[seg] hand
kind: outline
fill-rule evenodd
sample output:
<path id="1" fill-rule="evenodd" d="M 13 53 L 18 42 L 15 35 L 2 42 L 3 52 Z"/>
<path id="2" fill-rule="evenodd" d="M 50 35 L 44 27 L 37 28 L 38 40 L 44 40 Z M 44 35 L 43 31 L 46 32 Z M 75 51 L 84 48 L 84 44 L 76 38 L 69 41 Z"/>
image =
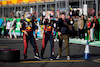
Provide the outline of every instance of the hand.
<path id="1" fill-rule="evenodd" d="M 61 34 L 61 32 L 58 32 L 59 37 Z"/>
<path id="2" fill-rule="evenodd" d="M 57 11 L 57 15 L 59 15 L 59 11 Z"/>
<path id="3" fill-rule="evenodd" d="M 60 18 L 59 13 L 59 11 L 57 11 L 58 18 Z"/>
<path id="4" fill-rule="evenodd" d="M 94 27 L 91 28 L 94 29 Z"/>
<path id="5" fill-rule="evenodd" d="M 24 32 L 28 37 L 28 34 L 25 30 Z"/>
<path id="6" fill-rule="evenodd" d="M 73 27 L 69 25 L 69 28 L 71 28 Z"/>

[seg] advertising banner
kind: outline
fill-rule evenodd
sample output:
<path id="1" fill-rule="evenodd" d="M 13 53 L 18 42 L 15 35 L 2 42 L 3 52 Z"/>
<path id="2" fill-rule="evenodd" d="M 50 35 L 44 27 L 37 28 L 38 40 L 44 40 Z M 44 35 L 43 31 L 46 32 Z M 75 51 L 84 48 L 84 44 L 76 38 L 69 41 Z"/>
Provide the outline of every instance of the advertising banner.
<path id="1" fill-rule="evenodd" d="M 7 0 L 7 4 L 10 5 L 8 4 L 12 4 L 12 0 Z"/>
<path id="2" fill-rule="evenodd" d="M 3 2 L 2 0 L 2 5 L 7 5 L 7 1 L 5 0 Z"/>
<path id="3" fill-rule="evenodd" d="M 15 4 L 17 3 L 17 0 L 12 0 L 12 3 Z"/>
<path id="4" fill-rule="evenodd" d="M 3 22 L 3 18 L 0 18 L 0 28 L 2 23 Z"/>
<path id="5" fill-rule="evenodd" d="M 54 2 L 54 0 L 2 0 L 4 1 L 0 1 L 0 5 L 5 5 L 3 6 L 10 5 L 10 6 L 14 4 L 17 5 L 19 5 L 21 2 L 22 6 L 24 4 L 28 4 L 29 3 L 30 4 L 35 3 L 39 3 L 50 2 Z"/>
<path id="6" fill-rule="evenodd" d="M 0 1 L 0 7 L 2 5 L 2 1 Z"/>
<path id="7" fill-rule="evenodd" d="M 22 0 L 17 0 L 17 3 L 22 3 L 24 1 Z"/>

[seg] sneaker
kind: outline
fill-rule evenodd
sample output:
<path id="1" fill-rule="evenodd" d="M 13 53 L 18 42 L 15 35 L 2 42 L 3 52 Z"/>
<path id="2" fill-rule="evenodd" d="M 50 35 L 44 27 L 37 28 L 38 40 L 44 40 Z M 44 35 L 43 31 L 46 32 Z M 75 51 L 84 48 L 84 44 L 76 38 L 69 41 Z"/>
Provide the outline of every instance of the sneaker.
<path id="1" fill-rule="evenodd" d="M 9 36 L 6 37 L 9 38 Z"/>
<path id="2" fill-rule="evenodd" d="M 39 40 L 37 37 L 36 40 Z"/>
<path id="3" fill-rule="evenodd" d="M 60 59 L 61 56 L 59 54 L 56 58 L 56 59 Z"/>
<path id="4" fill-rule="evenodd" d="M 53 59 L 51 58 L 48 60 L 53 61 Z"/>
<path id="5" fill-rule="evenodd" d="M 34 58 L 39 60 L 40 58 L 37 56 L 33 56 L 36 57 Z"/>
<path id="6" fill-rule="evenodd" d="M 53 57 L 55 53 L 53 51 L 52 53 Z"/>
<path id="7" fill-rule="evenodd" d="M 24 59 L 28 58 L 27 57 L 27 55 L 24 55 Z"/>
<path id="8" fill-rule="evenodd" d="M 87 41 L 90 42 L 90 40 Z"/>
<path id="9" fill-rule="evenodd" d="M 67 56 L 67 60 L 70 60 L 70 58 L 71 57 Z"/>
<path id="10" fill-rule="evenodd" d="M 6 38 L 6 36 L 3 37 Z"/>
<path id="11" fill-rule="evenodd" d="M 59 39 L 56 40 L 59 41 Z"/>
<path id="12" fill-rule="evenodd" d="M 54 39 L 54 42 L 56 42 L 56 39 Z"/>
<path id="13" fill-rule="evenodd" d="M 84 41 L 84 38 L 82 38 L 82 41 Z"/>

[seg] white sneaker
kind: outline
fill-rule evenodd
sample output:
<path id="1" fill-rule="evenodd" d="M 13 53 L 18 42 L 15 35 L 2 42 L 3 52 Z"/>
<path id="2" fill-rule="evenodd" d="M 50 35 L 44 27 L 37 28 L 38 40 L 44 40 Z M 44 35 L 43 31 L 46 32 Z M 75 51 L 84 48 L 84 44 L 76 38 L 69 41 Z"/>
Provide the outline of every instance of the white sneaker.
<path id="1" fill-rule="evenodd" d="M 56 39 L 54 39 L 54 42 L 56 42 Z"/>
<path id="2" fill-rule="evenodd" d="M 90 42 L 90 40 L 87 41 Z"/>
<path id="3" fill-rule="evenodd" d="M 9 36 L 6 37 L 9 38 Z"/>
<path id="4" fill-rule="evenodd" d="M 3 37 L 6 38 L 6 36 Z"/>
<path id="5" fill-rule="evenodd" d="M 60 55 L 59 54 L 56 58 L 56 59 L 60 59 Z"/>
<path id="6" fill-rule="evenodd" d="M 53 59 L 51 58 L 48 60 L 53 61 Z"/>
<path id="7" fill-rule="evenodd" d="M 70 56 L 67 56 L 67 60 L 70 60 Z"/>
<path id="8" fill-rule="evenodd" d="M 54 56 L 54 52 L 52 52 L 53 57 Z"/>
<path id="9" fill-rule="evenodd" d="M 37 37 L 36 40 L 39 40 Z"/>
<path id="10" fill-rule="evenodd" d="M 84 38 L 82 38 L 82 41 L 84 41 Z"/>
<path id="11" fill-rule="evenodd" d="M 59 39 L 56 40 L 59 41 Z"/>
<path id="12" fill-rule="evenodd" d="M 37 56 L 33 56 L 36 57 L 34 58 L 39 60 L 40 58 Z"/>

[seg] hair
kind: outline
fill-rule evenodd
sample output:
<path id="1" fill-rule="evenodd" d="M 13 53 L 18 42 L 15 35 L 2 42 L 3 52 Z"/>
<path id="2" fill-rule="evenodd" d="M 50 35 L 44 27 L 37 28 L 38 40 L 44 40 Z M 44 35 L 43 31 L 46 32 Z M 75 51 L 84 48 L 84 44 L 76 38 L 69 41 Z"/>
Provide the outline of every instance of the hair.
<path id="1" fill-rule="evenodd" d="M 64 14 L 65 15 L 64 11 L 63 13 L 62 11 L 61 15 Z"/>
<path id="2" fill-rule="evenodd" d="M 83 15 L 84 16 L 82 13 L 81 17 Z"/>
<path id="3" fill-rule="evenodd" d="M 15 15 L 14 18 L 17 18 Z"/>
<path id="4" fill-rule="evenodd" d="M 10 20 L 6 20 L 9 21 L 10 23 Z"/>

